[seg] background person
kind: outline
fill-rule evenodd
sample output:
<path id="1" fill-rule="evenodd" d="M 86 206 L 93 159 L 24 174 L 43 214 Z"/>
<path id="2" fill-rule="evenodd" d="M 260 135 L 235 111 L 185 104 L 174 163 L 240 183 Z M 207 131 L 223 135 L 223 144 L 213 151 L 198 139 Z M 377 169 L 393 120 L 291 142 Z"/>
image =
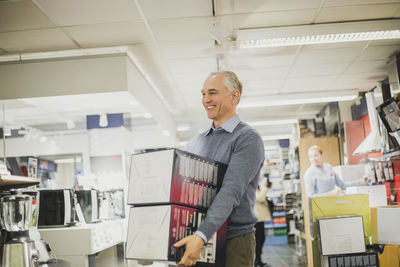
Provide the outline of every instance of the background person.
<path id="1" fill-rule="evenodd" d="M 255 260 L 254 267 L 268 267 L 268 264 L 264 263 L 261 258 L 263 246 L 265 241 L 265 221 L 271 221 L 271 212 L 267 200 L 267 194 L 269 186 L 268 185 L 268 178 L 264 183 L 258 185 L 256 192 L 256 200 L 254 208 L 256 214 L 258 219 L 257 223 L 255 225 L 256 249 L 255 247 Z"/>
<path id="2" fill-rule="evenodd" d="M 225 262 L 225 267 L 252 267 L 254 263 L 255 240 L 254 229 L 257 218 L 254 212 L 255 193 L 261 168 L 264 160 L 264 144 L 259 134 L 247 124 L 241 121 L 236 113 L 236 106 L 239 102 L 243 86 L 234 72 L 225 71 L 211 73 L 206 80 L 202 89 L 202 103 L 207 113 L 208 118 L 213 121 L 209 129 L 193 138 L 186 147 L 187 151 L 201 156 L 228 164 L 221 188 L 207 212 L 205 219 L 194 234 L 186 237 L 174 244 L 175 247 L 185 246 L 185 253 L 178 264 L 192 266 L 199 260 L 201 251 L 204 245 L 227 219 L 227 238 Z"/>
<path id="3" fill-rule="evenodd" d="M 309 160 L 311 165 L 306 171 L 304 175 L 306 194 L 309 198 L 317 196 L 328 196 L 341 194 L 343 189 L 344 191 L 347 186 L 352 186 L 365 185 L 366 181 L 366 177 L 362 177 L 360 180 L 347 182 L 343 182 L 333 170 L 331 165 L 327 163 L 324 163 L 323 152 L 319 146 L 315 145 L 310 147 L 308 151 Z"/>

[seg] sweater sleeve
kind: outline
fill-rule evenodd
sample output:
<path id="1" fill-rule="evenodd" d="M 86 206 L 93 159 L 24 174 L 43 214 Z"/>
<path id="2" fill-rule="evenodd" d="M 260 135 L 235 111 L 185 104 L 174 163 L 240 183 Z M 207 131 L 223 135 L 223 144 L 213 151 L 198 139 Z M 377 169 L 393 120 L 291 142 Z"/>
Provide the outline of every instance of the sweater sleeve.
<path id="1" fill-rule="evenodd" d="M 308 169 L 307 169 L 304 175 L 305 187 L 306 192 L 306 196 L 309 198 L 316 196 L 317 192 L 316 187 L 316 180 L 315 176 L 312 175 L 312 172 L 310 168 Z"/>

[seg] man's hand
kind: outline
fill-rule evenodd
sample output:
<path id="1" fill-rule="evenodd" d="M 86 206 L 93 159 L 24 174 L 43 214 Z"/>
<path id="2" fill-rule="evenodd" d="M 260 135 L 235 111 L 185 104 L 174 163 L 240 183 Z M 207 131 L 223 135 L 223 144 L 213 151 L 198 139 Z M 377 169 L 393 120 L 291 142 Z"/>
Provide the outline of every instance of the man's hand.
<path id="1" fill-rule="evenodd" d="M 178 247 L 185 246 L 185 252 L 183 256 L 178 264 L 186 266 L 191 266 L 195 265 L 200 258 L 200 254 L 202 249 L 204 245 L 204 241 L 203 240 L 200 236 L 193 234 L 182 239 L 173 245 L 174 247 Z"/>

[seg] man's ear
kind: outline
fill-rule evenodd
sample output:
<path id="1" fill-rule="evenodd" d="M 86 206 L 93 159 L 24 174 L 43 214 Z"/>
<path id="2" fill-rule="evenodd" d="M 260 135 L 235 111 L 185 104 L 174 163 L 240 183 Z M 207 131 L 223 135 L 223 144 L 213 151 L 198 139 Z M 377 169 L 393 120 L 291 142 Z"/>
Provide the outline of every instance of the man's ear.
<path id="1" fill-rule="evenodd" d="M 235 99 L 235 104 L 238 104 L 240 97 L 240 92 L 237 90 L 234 90 L 232 93 L 234 101 Z"/>

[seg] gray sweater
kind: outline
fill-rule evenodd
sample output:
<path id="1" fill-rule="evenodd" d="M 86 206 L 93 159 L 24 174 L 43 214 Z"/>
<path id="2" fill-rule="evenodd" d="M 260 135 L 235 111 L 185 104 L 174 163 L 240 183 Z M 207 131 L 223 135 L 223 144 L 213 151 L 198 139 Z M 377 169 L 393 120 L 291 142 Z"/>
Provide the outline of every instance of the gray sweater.
<path id="1" fill-rule="evenodd" d="M 238 236 L 249 233 L 254 231 L 254 224 L 258 221 L 254 212 L 255 192 L 258 182 L 259 175 L 264 159 L 264 147 L 263 142 L 259 134 L 252 128 L 246 124 L 240 121 L 239 117 L 235 115 L 219 127 L 215 129 L 212 127 L 205 132 L 193 138 L 187 145 L 185 150 L 192 153 L 227 164 L 228 166 L 223 182 L 222 187 L 207 212 L 205 219 L 198 229 L 196 233 L 202 237 L 206 242 L 219 228 L 226 220 L 228 221 L 227 230 L 227 239 L 231 239 Z"/>

